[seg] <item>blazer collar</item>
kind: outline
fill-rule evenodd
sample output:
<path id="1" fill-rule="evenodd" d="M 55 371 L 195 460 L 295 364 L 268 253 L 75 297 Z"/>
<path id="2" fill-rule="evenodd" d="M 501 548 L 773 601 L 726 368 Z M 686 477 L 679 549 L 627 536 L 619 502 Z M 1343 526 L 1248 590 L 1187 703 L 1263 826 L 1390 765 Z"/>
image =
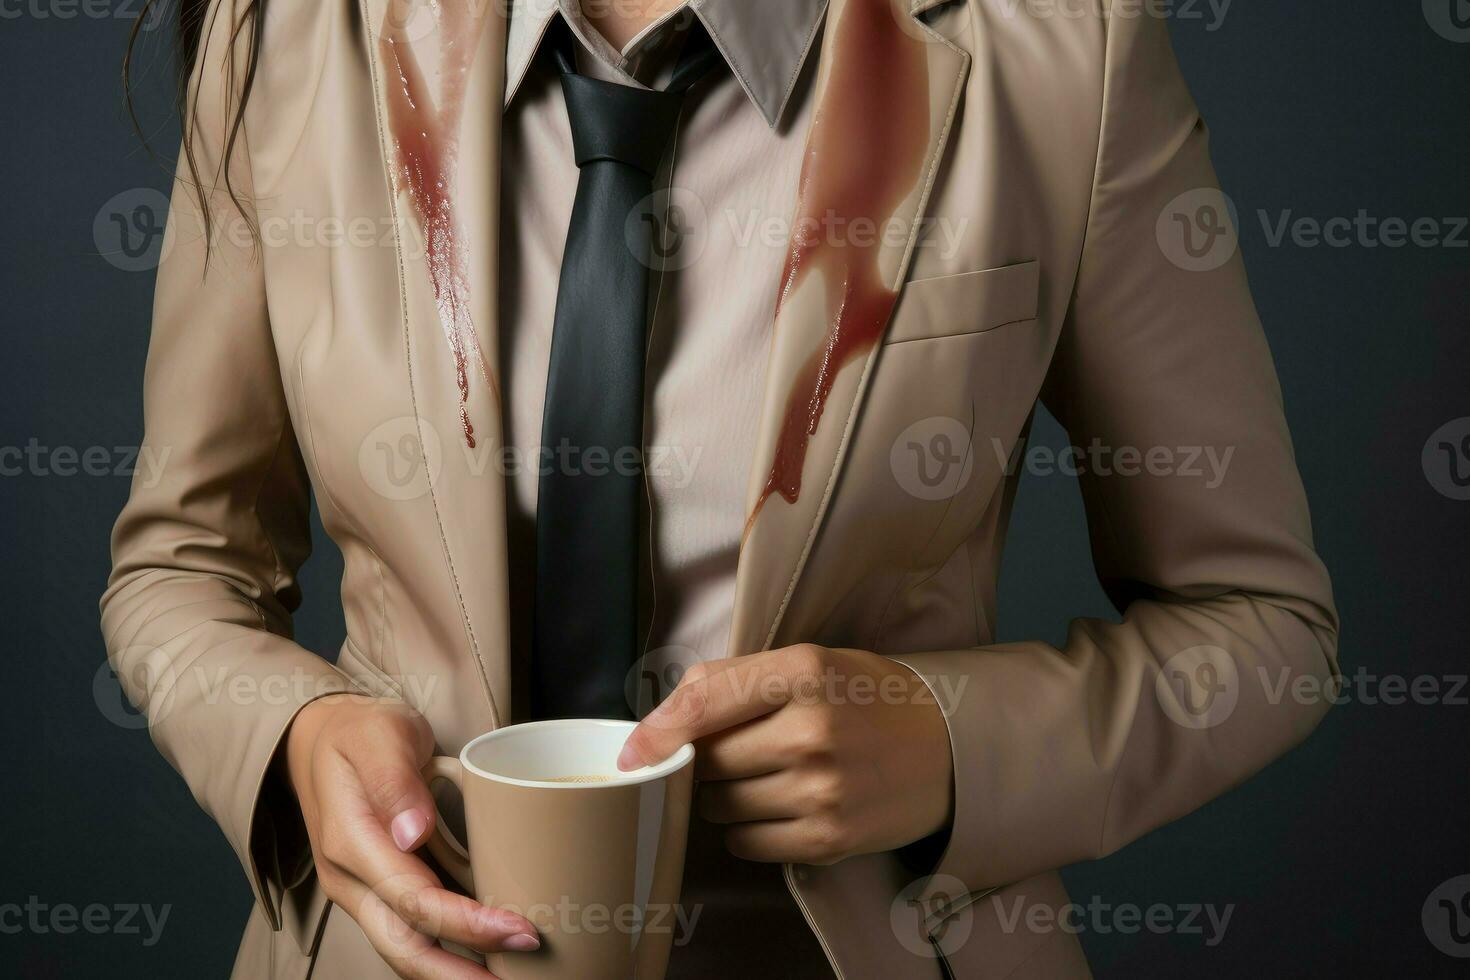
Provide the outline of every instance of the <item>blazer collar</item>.
<path id="1" fill-rule="evenodd" d="M 748 97 L 772 128 L 780 121 L 828 6 L 828 0 L 690 0 L 689 4 L 648 27 L 623 53 L 628 64 L 666 21 L 683 16 L 684 9 L 693 12 L 718 47 Z M 590 44 L 605 44 L 585 22 L 577 0 L 512 0 L 507 34 L 505 104 L 513 99 L 550 24 L 558 13 Z"/>

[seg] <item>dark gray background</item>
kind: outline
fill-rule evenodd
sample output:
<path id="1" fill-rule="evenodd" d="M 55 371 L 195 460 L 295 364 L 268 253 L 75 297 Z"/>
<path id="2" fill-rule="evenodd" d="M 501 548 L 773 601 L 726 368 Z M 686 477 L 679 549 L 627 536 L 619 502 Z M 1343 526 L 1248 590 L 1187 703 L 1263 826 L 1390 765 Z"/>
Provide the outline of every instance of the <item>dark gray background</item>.
<path id="1" fill-rule="evenodd" d="M 246 883 L 221 835 L 135 724 L 130 727 L 104 663 L 95 606 L 108 571 L 108 529 L 128 490 L 122 475 L 65 475 L 65 448 L 104 447 L 108 468 L 140 437 L 140 392 L 153 275 L 126 271 L 99 256 L 93 220 L 116 193 L 168 187 L 168 176 L 141 151 L 120 104 L 118 66 L 137 0 L 98 0 L 88 17 L 73 0 L 0 0 L 1 176 L 5 410 L 0 447 L 44 447 L 40 461 L 0 475 L 0 600 L 4 630 L 4 803 L 0 807 L 0 976 L 225 976 L 250 901 Z M 1216 165 L 1237 208 L 1252 282 L 1279 367 L 1321 551 L 1332 572 L 1344 621 L 1344 670 L 1453 682 L 1467 672 L 1465 610 L 1470 504 L 1439 493 L 1421 465 L 1421 451 L 1436 428 L 1470 414 L 1469 231 L 1457 247 L 1271 244 L 1259 217 L 1387 217 L 1448 219 L 1470 215 L 1470 32 L 1435 31 L 1458 0 L 1305 4 L 1240 0 L 1220 20 L 1204 6 L 1176 7 L 1173 28 L 1181 60 L 1213 131 Z M 1460 704 L 1365 704 L 1357 684 L 1314 737 L 1251 783 L 1107 860 L 1066 872 L 1077 903 L 1234 907 L 1223 942 L 1188 933 L 1086 928 L 1082 937 L 1099 977 L 1464 976 L 1468 964 L 1433 947 L 1420 916 L 1431 890 L 1470 870 L 1465 762 L 1470 706 Z M 1061 640 L 1069 616 L 1112 614 L 1093 580 L 1076 482 L 1063 476 L 1027 476 L 1017 509 L 1002 591 L 1002 636 Z M 168 905 L 161 941 L 148 947 L 142 935 L 16 929 L 2 907 L 34 897 L 49 905 Z M 339 644 L 338 554 L 319 534 L 299 630 L 308 647 L 327 653 Z M 166 31 L 146 40 L 143 123 L 159 152 L 171 157 L 178 131 L 167 115 Z M 1041 419 L 1035 442 L 1064 446 L 1055 422 Z"/>

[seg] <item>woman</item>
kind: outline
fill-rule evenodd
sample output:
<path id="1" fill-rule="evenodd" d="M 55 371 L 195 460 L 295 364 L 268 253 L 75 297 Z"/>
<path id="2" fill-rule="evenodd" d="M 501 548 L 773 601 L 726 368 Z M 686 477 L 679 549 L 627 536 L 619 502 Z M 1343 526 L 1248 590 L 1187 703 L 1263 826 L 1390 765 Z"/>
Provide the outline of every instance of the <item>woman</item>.
<path id="1" fill-rule="evenodd" d="M 601 5 L 537 0 L 507 11 L 471 0 L 214 0 L 181 4 L 185 142 L 158 288 L 146 387 L 147 445 L 169 449 L 167 474 L 134 492 L 118 524 L 103 620 L 112 660 L 163 750 L 234 844 L 256 896 L 235 975 L 485 977 L 474 952 L 535 953 L 537 924 L 448 890 L 419 852 L 437 817 L 419 766 L 486 730 L 576 704 L 646 711 L 665 689 L 623 695 L 619 679 L 682 679 L 628 741 L 626 764 L 653 763 L 692 739 L 703 783 L 682 903 L 692 912 L 670 975 L 1087 976 L 1073 931 L 1046 927 L 1068 903 L 1055 869 L 1112 851 L 1245 779 L 1311 731 L 1325 706 L 1274 697 L 1264 678 L 1336 677 L 1336 613 L 1311 532 L 1271 365 L 1194 109 L 1158 19 L 1104 8 L 1073 17 L 973 0 L 812 0 Z M 995 579 L 1024 436 L 1039 399 L 1071 433 L 1099 572 L 1122 621 L 1077 620 L 1064 645 L 994 642 Z M 344 559 L 345 644 L 334 665 L 289 639 L 311 492 Z"/>

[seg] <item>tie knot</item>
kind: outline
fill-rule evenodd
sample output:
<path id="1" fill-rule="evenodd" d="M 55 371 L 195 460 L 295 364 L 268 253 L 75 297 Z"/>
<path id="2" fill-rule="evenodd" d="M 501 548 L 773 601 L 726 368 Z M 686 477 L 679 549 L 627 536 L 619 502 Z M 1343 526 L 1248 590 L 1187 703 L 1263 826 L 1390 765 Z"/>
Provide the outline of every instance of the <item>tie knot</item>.
<path id="1" fill-rule="evenodd" d="M 570 124 L 575 159 L 579 168 L 596 161 L 614 161 L 630 166 L 651 177 L 655 174 L 667 143 L 676 125 L 683 99 L 683 91 L 654 91 L 606 81 L 563 71 L 561 81 Z"/>

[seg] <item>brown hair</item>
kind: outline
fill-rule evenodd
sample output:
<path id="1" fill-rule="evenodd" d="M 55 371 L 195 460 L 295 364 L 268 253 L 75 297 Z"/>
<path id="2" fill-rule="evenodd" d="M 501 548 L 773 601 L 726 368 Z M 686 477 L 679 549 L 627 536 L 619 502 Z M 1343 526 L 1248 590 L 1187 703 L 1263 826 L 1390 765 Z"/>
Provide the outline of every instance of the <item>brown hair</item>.
<path id="1" fill-rule="evenodd" d="M 175 110 L 179 114 L 182 132 L 182 150 L 200 207 L 206 241 L 210 240 L 211 217 L 203 179 L 198 170 L 195 148 L 198 107 L 190 104 L 191 83 L 205 52 L 210 18 L 238 11 L 238 18 L 230 30 L 231 57 L 242 34 L 248 33 L 246 60 L 240 77 L 238 100 L 234 106 L 219 167 L 230 199 L 237 211 L 254 228 L 248 212 L 232 184 L 228 166 L 242 128 L 245 109 L 252 90 L 258 63 L 266 0 L 146 0 L 131 30 L 122 66 L 124 101 L 132 123 L 145 143 L 132 95 L 132 66 L 140 36 L 147 26 L 168 16 L 166 7 L 176 1 L 174 66 L 175 72 Z"/>

